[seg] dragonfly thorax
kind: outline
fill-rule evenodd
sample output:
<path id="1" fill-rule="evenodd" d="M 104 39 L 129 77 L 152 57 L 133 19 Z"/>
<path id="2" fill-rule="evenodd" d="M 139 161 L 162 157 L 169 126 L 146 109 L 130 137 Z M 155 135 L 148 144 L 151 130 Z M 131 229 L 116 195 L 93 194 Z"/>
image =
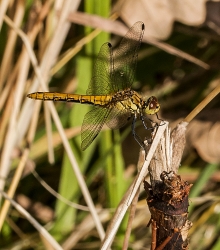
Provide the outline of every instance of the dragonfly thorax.
<path id="1" fill-rule="evenodd" d="M 122 110 L 127 110 L 127 112 L 138 115 L 146 115 L 144 114 L 151 115 L 155 114 L 159 111 L 160 107 L 156 97 L 152 96 L 146 101 L 144 101 L 140 95 L 135 91 L 130 89 L 126 89 L 126 90 L 119 91 L 114 94 L 111 99 L 110 104 L 111 105 L 115 106 L 117 109 Z"/>
<path id="2" fill-rule="evenodd" d="M 130 89 L 126 89 L 126 90 L 119 91 L 114 94 L 111 99 L 111 105 L 115 107 L 120 110 L 127 110 L 127 112 L 129 112 L 133 114 L 136 113 L 140 113 L 142 109 L 144 102 L 138 93 Z"/>

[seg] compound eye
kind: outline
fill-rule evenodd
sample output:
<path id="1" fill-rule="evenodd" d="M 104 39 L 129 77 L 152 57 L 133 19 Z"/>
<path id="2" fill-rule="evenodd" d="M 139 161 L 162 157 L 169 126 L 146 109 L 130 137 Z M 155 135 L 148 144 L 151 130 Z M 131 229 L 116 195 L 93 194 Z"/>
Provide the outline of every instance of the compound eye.
<path id="1" fill-rule="evenodd" d="M 156 97 L 152 96 L 149 102 L 149 108 L 152 109 L 157 109 L 159 106 L 158 102 Z"/>
<path id="2" fill-rule="evenodd" d="M 158 102 L 156 97 L 153 96 L 148 99 L 145 111 L 147 114 L 152 115 L 158 112 L 160 108 L 160 106 Z"/>

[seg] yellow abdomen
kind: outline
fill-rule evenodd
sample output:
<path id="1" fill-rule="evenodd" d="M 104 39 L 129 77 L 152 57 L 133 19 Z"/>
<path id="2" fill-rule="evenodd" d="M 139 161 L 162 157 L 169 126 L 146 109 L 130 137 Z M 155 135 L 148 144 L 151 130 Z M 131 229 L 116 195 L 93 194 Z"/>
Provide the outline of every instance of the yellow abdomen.
<path id="1" fill-rule="evenodd" d="M 107 104 L 111 101 L 112 97 L 111 95 L 96 95 L 98 96 L 92 95 L 87 95 L 69 94 L 65 93 L 47 92 L 36 92 L 34 93 L 28 94 L 27 97 L 34 99 L 48 101 L 46 100 L 55 101 L 61 101 L 72 102 L 90 104 L 98 105 L 102 106 Z"/>

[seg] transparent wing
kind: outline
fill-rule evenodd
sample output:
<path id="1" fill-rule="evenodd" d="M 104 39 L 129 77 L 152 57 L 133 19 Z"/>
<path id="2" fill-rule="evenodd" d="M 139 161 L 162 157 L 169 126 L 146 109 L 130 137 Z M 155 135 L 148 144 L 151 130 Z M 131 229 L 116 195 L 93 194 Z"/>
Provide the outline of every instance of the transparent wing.
<path id="1" fill-rule="evenodd" d="M 87 92 L 88 95 L 104 95 L 111 94 L 123 89 L 130 88 L 134 80 L 134 78 L 139 48 L 142 40 L 144 29 L 144 24 L 141 22 L 137 22 L 130 28 L 128 32 L 122 40 L 115 54 L 116 61 L 113 61 L 112 45 L 108 43 L 103 44 L 97 57 L 93 71 L 93 76 L 90 82 Z M 82 144 L 82 150 L 86 149 L 96 137 L 99 133 L 105 122 L 111 128 L 118 128 L 124 126 L 130 116 L 130 112 L 113 107 L 101 107 L 95 106 L 91 111 L 86 114 L 83 122 L 81 134 Z M 117 117 L 119 117 L 119 123 L 117 118 Z"/>
<path id="2" fill-rule="evenodd" d="M 113 129 L 117 129 L 123 127 L 129 120 L 131 116 L 131 112 L 129 112 L 126 110 L 120 110 L 116 108 L 112 108 L 111 112 L 110 113 L 107 118 L 106 123 L 109 128 Z"/>
<path id="3" fill-rule="evenodd" d="M 85 150 L 93 141 L 97 136 L 101 130 L 105 122 L 107 124 L 109 128 L 114 129 L 120 128 L 124 126 L 127 123 L 131 116 L 131 113 L 126 111 L 127 110 L 120 110 L 116 108 L 103 108 L 98 106 L 94 106 L 91 111 L 90 111 L 85 115 L 82 126 L 81 133 L 81 139 L 82 143 L 81 146 L 82 150 Z"/>
<path id="4" fill-rule="evenodd" d="M 115 92 L 114 91 L 111 83 L 113 67 L 113 62 L 112 47 L 110 43 L 104 43 L 101 48 L 97 57 L 94 67 L 93 72 L 93 76 L 90 82 L 87 92 L 88 95 L 103 95 L 111 93 Z"/>
<path id="5" fill-rule="evenodd" d="M 113 83 L 113 88 L 115 91 L 122 90 L 128 88 L 130 88 L 134 80 L 135 71 L 137 62 L 139 48 L 140 48 L 141 43 L 143 36 L 144 30 L 144 26 L 143 22 L 139 21 L 134 24 L 129 30 L 125 36 L 122 40 L 114 55 L 114 61 L 113 78 L 112 85 Z"/>
<path id="6" fill-rule="evenodd" d="M 81 146 L 82 150 L 85 150 L 92 142 L 97 136 L 102 128 L 111 111 L 111 109 L 102 108 L 98 106 L 94 106 L 91 111 L 90 111 L 85 115 L 82 126 L 81 133 L 81 142 L 82 140 Z"/>

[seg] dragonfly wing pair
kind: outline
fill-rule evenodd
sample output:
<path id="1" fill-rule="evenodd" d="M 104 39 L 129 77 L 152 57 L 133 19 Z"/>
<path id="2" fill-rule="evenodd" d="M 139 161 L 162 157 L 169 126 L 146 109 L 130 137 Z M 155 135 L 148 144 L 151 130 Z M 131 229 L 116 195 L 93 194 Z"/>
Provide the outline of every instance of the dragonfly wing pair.
<path id="1" fill-rule="evenodd" d="M 108 43 L 103 44 L 96 60 L 93 72 L 93 76 L 91 80 L 87 91 L 87 95 L 106 95 L 113 94 L 121 90 L 129 89 L 131 86 L 134 80 L 135 71 L 137 62 L 138 54 L 144 31 L 144 24 L 141 22 L 136 22 L 129 30 L 121 42 L 113 57 L 112 45 Z M 104 107 L 94 106 L 91 111 L 86 114 L 83 122 L 81 134 L 82 144 L 82 150 L 85 150 L 89 146 L 99 133 L 105 123 L 111 128 L 118 128 L 124 126 L 131 114 L 126 109 L 119 109 L 113 105 L 107 105 Z"/>
<path id="2" fill-rule="evenodd" d="M 93 105 L 92 110 L 86 114 L 82 126 L 81 132 L 82 144 L 81 146 L 84 151 L 89 146 L 99 133 L 105 123 L 111 128 L 119 128 L 125 125 L 129 118 L 133 115 L 132 132 L 134 137 L 140 146 L 144 148 L 144 145 L 136 134 L 135 131 L 135 122 L 139 117 L 146 129 L 149 129 L 145 123 L 145 115 L 150 115 L 155 114 L 159 111 L 160 106 L 156 98 L 152 96 L 148 100 L 144 100 L 139 94 L 131 89 L 131 85 L 133 84 L 139 49 L 143 37 L 144 29 L 144 24 L 141 22 L 137 22 L 130 28 L 113 55 L 112 45 L 109 43 L 105 43 L 101 48 L 94 66 L 93 76 L 90 82 L 86 95 L 71 94 L 67 93 L 45 92 L 37 92 L 28 94 L 27 97 L 34 99 L 48 101 L 57 101 L 74 102 L 84 104 L 89 104 Z"/>

